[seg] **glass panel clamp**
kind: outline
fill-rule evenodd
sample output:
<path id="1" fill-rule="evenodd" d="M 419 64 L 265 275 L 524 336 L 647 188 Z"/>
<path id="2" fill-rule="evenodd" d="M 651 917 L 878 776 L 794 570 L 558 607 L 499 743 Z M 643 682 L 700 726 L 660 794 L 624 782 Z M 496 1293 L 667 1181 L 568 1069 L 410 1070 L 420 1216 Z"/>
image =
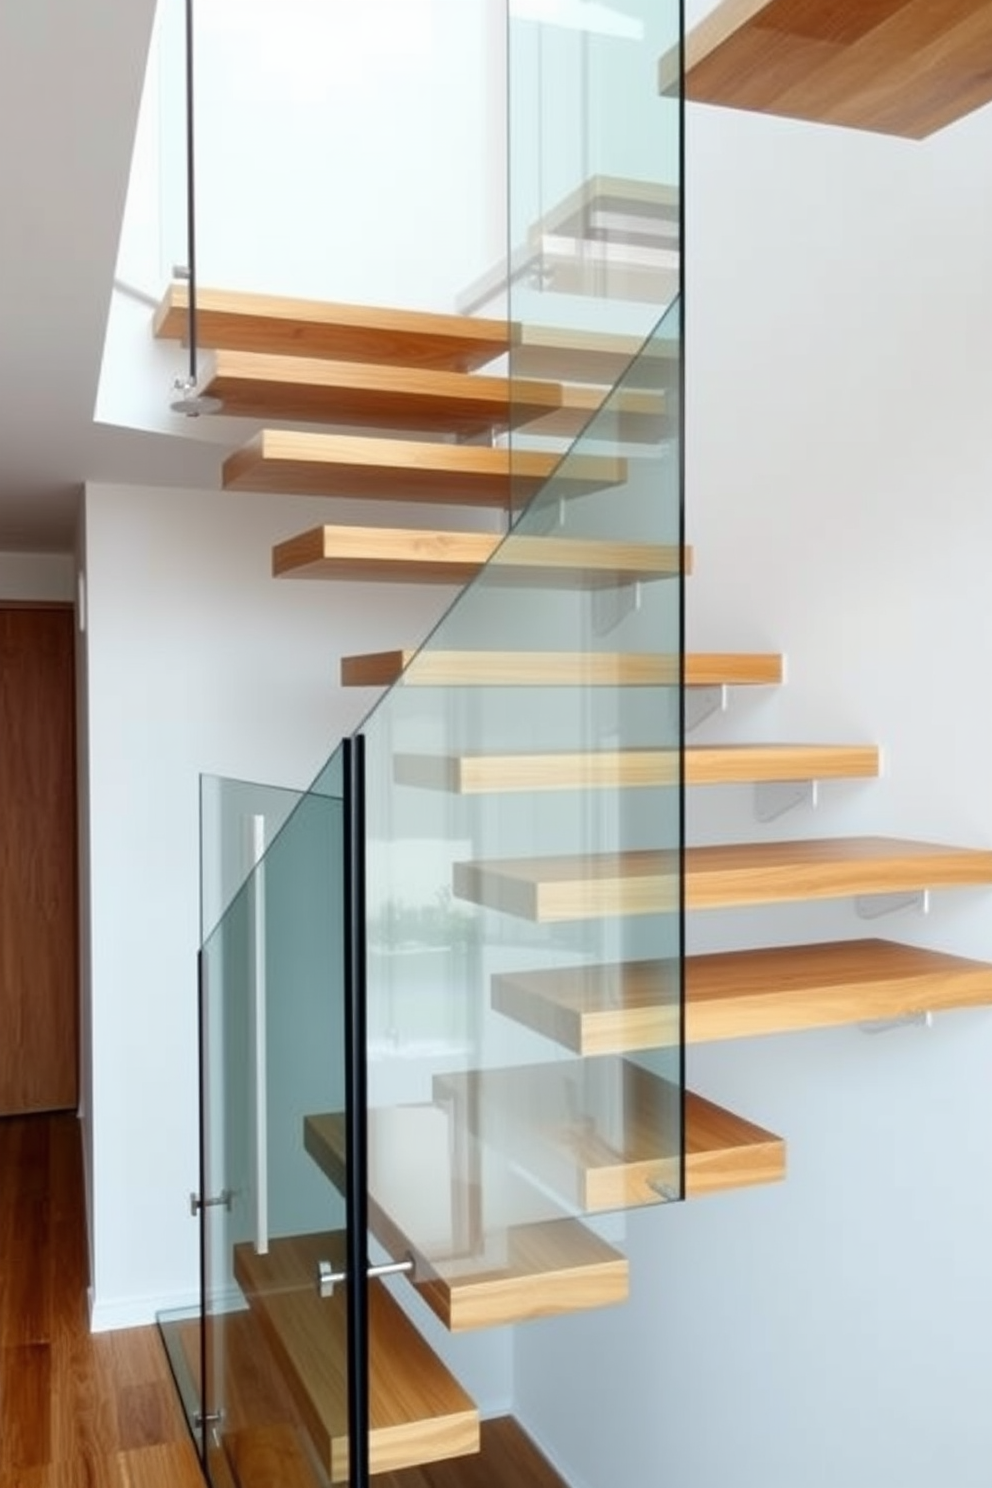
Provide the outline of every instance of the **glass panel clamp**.
<path id="1" fill-rule="evenodd" d="M 332 1297 L 337 1286 L 347 1280 L 347 1273 L 343 1270 L 335 1270 L 331 1262 L 322 1259 L 317 1266 L 316 1286 L 319 1297 L 326 1299 Z M 412 1274 L 415 1269 L 415 1261 L 411 1255 L 402 1260 L 367 1267 L 367 1276 L 372 1279 L 401 1274 Z"/>
<path id="2" fill-rule="evenodd" d="M 234 1191 L 224 1189 L 219 1195 L 205 1199 L 194 1193 L 190 1193 L 190 1214 L 195 1218 L 203 1209 L 212 1208 L 223 1208 L 230 1212 L 233 1206 Z"/>

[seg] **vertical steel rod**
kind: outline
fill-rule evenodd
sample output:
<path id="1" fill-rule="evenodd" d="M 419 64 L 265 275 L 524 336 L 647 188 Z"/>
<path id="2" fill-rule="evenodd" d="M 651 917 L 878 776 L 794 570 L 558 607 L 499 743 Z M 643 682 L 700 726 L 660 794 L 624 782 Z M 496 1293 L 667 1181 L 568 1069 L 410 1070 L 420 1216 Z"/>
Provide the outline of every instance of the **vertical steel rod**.
<path id="1" fill-rule="evenodd" d="M 197 385 L 198 367 L 196 234 L 195 209 L 195 104 L 194 31 L 193 0 L 185 0 L 186 52 L 186 178 L 188 305 L 187 317 L 189 361 L 189 377 L 194 391 Z"/>
<path id="2" fill-rule="evenodd" d="M 349 1488 L 369 1488 L 369 1372 L 367 1243 L 368 1223 L 367 1180 L 366 947 L 365 778 L 365 739 L 360 734 L 343 741 L 344 923 L 347 1197 L 346 1271 L 347 1275 L 349 1470 Z"/>
<path id="3" fill-rule="evenodd" d="M 265 816 L 254 813 L 250 819 L 251 834 L 250 853 L 254 873 L 252 950 L 253 962 L 252 1036 L 254 1080 L 255 1250 L 261 1256 L 269 1253 L 268 1111 L 267 1084 L 267 982 L 266 931 L 267 927 L 265 841 Z"/>

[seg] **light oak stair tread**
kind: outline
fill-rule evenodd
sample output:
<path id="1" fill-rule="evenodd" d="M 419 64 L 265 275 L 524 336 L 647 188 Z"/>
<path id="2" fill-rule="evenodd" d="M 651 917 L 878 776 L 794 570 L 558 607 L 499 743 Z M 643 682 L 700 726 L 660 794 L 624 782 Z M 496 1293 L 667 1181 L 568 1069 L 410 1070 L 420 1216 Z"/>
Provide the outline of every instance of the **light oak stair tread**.
<path id="1" fill-rule="evenodd" d="M 566 1483 L 538 1450 L 516 1422 L 510 1416 L 483 1421 L 481 1429 L 481 1446 L 478 1454 L 455 1461 L 438 1463 L 396 1474 L 387 1474 L 377 1479 L 374 1488 L 567 1488 Z"/>
<path id="2" fill-rule="evenodd" d="M 927 949 L 874 939 L 757 949 L 692 956 L 685 960 L 685 1040 L 694 1043 L 887 1019 L 930 1010 L 935 1012 L 992 1004 L 992 965 Z M 670 961 L 643 961 L 521 971 L 496 975 L 492 981 L 492 1004 L 498 1011 L 583 1057 L 670 1046 L 680 1038 L 678 967 Z"/>
<path id="3" fill-rule="evenodd" d="M 371 581 L 465 584 L 471 580 L 489 559 L 501 540 L 499 533 L 381 528 L 324 525 L 277 544 L 272 551 L 272 573 L 276 577 Z"/>
<path id="4" fill-rule="evenodd" d="M 234 1247 L 235 1278 L 263 1327 L 268 1342 L 278 1360 L 321 1463 L 335 1483 L 347 1478 L 346 1298 L 340 1286 L 332 1298 L 320 1299 L 315 1288 L 318 1263 L 325 1259 L 344 1270 L 344 1235 L 333 1233 L 275 1239 L 264 1257 L 248 1242 Z M 474 1405 L 379 1281 L 369 1285 L 370 1425 L 369 1449 L 373 1473 L 478 1451 L 480 1418 Z"/>
<path id="5" fill-rule="evenodd" d="M 211 1481 L 214 1488 L 272 1488 L 273 1483 L 282 1488 L 315 1488 L 314 1472 L 296 1429 L 288 1423 L 269 1423 L 263 1425 L 223 1431 L 223 1446 L 210 1456 Z"/>
<path id="6" fill-rule="evenodd" d="M 518 378 L 511 385 L 507 378 L 422 368 L 268 355 L 220 350 L 209 360 L 203 375 L 205 393 L 222 399 L 225 413 L 263 420 L 278 419 L 412 430 L 430 430 L 472 436 L 503 429 L 562 412 L 565 399 L 559 383 Z M 581 420 L 589 390 L 580 389 L 571 409 L 572 421 Z M 637 408 L 630 410 L 644 419 L 659 409 Z"/>
<path id="7" fill-rule="evenodd" d="M 433 442 L 267 429 L 225 460 L 221 478 L 224 489 L 431 502 L 505 508 L 534 494 L 554 475 L 562 495 L 575 496 L 622 484 L 626 477 L 626 462 L 610 456 L 581 455 L 562 462 L 555 454 Z"/>
<path id="8" fill-rule="evenodd" d="M 800 0 L 725 0 L 685 37 L 685 92 L 687 99 L 918 139 L 928 136 L 992 100 L 992 9 L 982 0 L 960 0 L 949 5 L 926 5 L 914 0 L 884 0 L 880 3 L 850 0 L 817 9 Z M 674 51 L 660 60 L 659 81 L 662 92 L 677 91 L 678 57 Z"/>
<path id="9" fill-rule="evenodd" d="M 864 837 L 692 847 L 684 852 L 684 899 L 688 910 L 992 884 L 992 851 L 877 837 Z M 608 854 L 460 862 L 453 865 L 453 891 L 458 898 L 540 923 L 619 915 L 672 912 L 678 903 L 678 855 L 674 851 L 643 850 Z"/>
<path id="10" fill-rule="evenodd" d="M 564 383 L 583 382 L 601 386 L 604 394 L 624 377 L 637 357 L 644 356 L 649 359 L 638 364 L 651 389 L 664 388 L 679 364 L 680 346 L 678 339 L 658 338 L 647 349 L 640 337 L 576 328 L 562 328 L 521 324 L 514 328 L 512 366 L 515 375 L 553 379 Z"/>
<path id="11" fill-rule="evenodd" d="M 505 1147 L 522 1168 L 580 1211 L 590 1213 L 657 1203 L 679 1190 L 680 1094 L 676 1086 L 627 1060 L 604 1058 L 594 1062 L 570 1061 L 434 1076 L 435 1099 L 450 1100 L 477 1137 L 491 1145 Z M 688 1091 L 685 1096 L 686 1197 L 731 1188 L 776 1181 L 784 1177 L 784 1142 L 772 1133 Z M 595 1096 L 585 1099 L 586 1080 L 595 1081 Z M 603 1102 L 603 1116 L 596 1111 L 597 1098 Z"/>
<path id="12" fill-rule="evenodd" d="M 373 1179 L 369 1194 L 369 1222 L 371 1231 L 392 1256 L 414 1255 L 417 1262 L 415 1288 L 451 1332 L 513 1323 L 622 1302 L 628 1296 L 629 1278 L 627 1259 L 577 1220 L 566 1218 L 516 1225 L 481 1238 L 472 1253 L 450 1258 L 427 1257 L 391 1215 L 387 1195 L 378 1193 Z M 307 1115 L 304 1122 L 305 1149 L 335 1186 L 343 1193 L 346 1180 L 344 1115 L 337 1113 Z M 377 1109 L 369 1110 L 370 1127 L 374 1129 Z"/>
<path id="13" fill-rule="evenodd" d="M 451 433 L 468 439 L 522 426 L 534 434 L 575 438 L 602 407 L 608 390 L 514 376 L 509 378 L 422 368 L 221 350 L 207 357 L 201 373 L 204 394 L 221 399 L 224 414 L 263 421 L 284 420 L 386 429 Z M 611 397 L 597 436 L 627 441 L 659 440 L 670 428 L 663 393 L 631 388 Z"/>
<path id="14" fill-rule="evenodd" d="M 197 291 L 197 337 L 200 347 L 286 356 L 318 357 L 383 364 L 389 363 L 466 372 L 484 364 L 507 351 L 508 324 L 501 320 L 255 294 L 200 287 Z M 184 341 L 187 335 L 188 285 L 177 282 L 166 293 L 153 321 L 156 337 Z"/>
<path id="15" fill-rule="evenodd" d="M 394 777 L 397 782 L 461 794 L 531 790 L 559 790 L 671 786 L 679 781 L 680 755 L 677 746 L 669 749 L 636 749 L 569 752 L 441 755 L 401 754 L 394 757 Z M 722 745 L 686 747 L 684 756 L 685 784 L 694 785 L 873 777 L 878 774 L 878 751 L 875 746 L 813 745 Z"/>
<path id="16" fill-rule="evenodd" d="M 561 384 L 562 396 L 561 407 L 545 414 L 536 413 L 527 417 L 524 433 L 572 439 L 587 431 L 590 438 L 629 443 L 656 441 L 673 432 L 674 426 L 664 391 L 653 388 L 613 388 L 573 383 Z M 514 368 L 514 404 L 518 385 L 526 387 L 528 383 L 520 368 Z M 514 423 L 525 423 L 520 418 Z"/>
<path id="17" fill-rule="evenodd" d="M 674 230 L 678 227 L 681 199 L 681 192 L 676 184 L 619 176 L 596 174 L 589 177 L 542 215 L 529 230 L 533 239 L 550 234 L 580 238 L 587 237 L 598 213 L 621 214 L 669 223 Z"/>
<path id="18" fill-rule="evenodd" d="M 680 678 L 680 659 L 677 654 L 655 653 L 454 651 L 434 651 L 428 648 L 419 652 L 400 650 L 341 658 L 341 682 L 343 686 L 389 686 L 403 674 L 404 685 L 465 686 L 674 686 Z M 774 685 L 782 680 L 782 658 L 774 654 L 691 653 L 684 658 L 685 686 Z"/>
<path id="19" fill-rule="evenodd" d="M 542 588 L 561 587 L 592 588 L 677 576 L 680 571 L 680 550 L 674 545 L 603 542 L 512 534 L 506 540 L 499 534 L 464 531 L 323 525 L 282 542 L 273 549 L 272 575 L 279 577 L 457 583 L 466 584 L 496 554 L 487 582 Z M 687 573 L 691 568 L 691 551 L 683 554 Z"/>

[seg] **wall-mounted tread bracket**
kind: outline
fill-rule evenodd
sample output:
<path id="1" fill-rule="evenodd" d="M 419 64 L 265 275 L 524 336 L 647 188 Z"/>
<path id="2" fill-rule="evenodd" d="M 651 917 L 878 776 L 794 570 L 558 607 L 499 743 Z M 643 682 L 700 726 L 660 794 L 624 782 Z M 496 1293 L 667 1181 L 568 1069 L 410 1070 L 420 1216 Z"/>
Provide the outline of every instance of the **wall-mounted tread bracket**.
<path id="1" fill-rule="evenodd" d="M 686 689 L 684 697 L 684 726 L 686 734 L 691 733 L 707 719 L 715 714 L 727 712 L 729 701 L 729 688 L 726 684 Z"/>
<path id="2" fill-rule="evenodd" d="M 803 805 L 815 810 L 819 802 L 818 782 L 814 780 L 801 781 L 774 781 L 758 782 L 755 786 L 754 808 L 757 821 L 769 822 Z"/>
<path id="3" fill-rule="evenodd" d="M 906 910 L 915 909 L 924 915 L 929 913 L 930 905 L 930 890 L 855 896 L 855 909 L 859 918 L 870 920 L 879 918 Z"/>
<path id="4" fill-rule="evenodd" d="M 909 1027 L 919 1027 L 929 1029 L 933 1027 L 933 1014 L 929 1009 L 905 1014 L 892 1018 L 868 1021 L 859 1024 L 860 1029 L 864 1034 L 873 1035 L 882 1034 Z"/>

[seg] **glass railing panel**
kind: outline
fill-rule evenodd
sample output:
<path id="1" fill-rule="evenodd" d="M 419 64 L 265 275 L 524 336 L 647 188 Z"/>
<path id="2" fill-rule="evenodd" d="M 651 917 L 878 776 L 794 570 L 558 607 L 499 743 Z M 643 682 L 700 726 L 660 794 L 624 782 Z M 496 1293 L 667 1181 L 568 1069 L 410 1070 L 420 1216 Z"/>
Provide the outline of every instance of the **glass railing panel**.
<path id="1" fill-rule="evenodd" d="M 200 834 L 201 944 L 206 942 L 268 846 L 275 838 L 302 798 L 299 790 L 205 774 L 200 780 Z"/>
<path id="2" fill-rule="evenodd" d="M 343 1269 L 346 1210 L 345 1156 L 336 1187 L 307 1152 L 307 1118 L 344 1108 L 345 1050 L 342 945 L 343 883 L 342 803 L 332 763 L 317 786 L 296 797 L 281 825 L 225 910 L 202 949 L 203 1141 L 203 1310 L 198 1338 L 188 1342 L 201 1383 L 201 1439 L 208 1468 L 250 1483 L 249 1464 L 273 1455 L 316 1484 L 344 1480 L 347 1456 L 347 1394 L 318 1406 L 312 1401 L 312 1368 L 346 1380 L 347 1322 L 343 1288 L 327 1299 L 318 1294 L 318 1268 Z"/>
<path id="3" fill-rule="evenodd" d="M 604 397 L 681 288 L 680 102 L 658 93 L 658 61 L 678 42 L 679 6 L 648 0 L 616 0 L 594 5 L 571 0 L 509 0 L 508 119 L 508 246 L 505 302 L 515 337 L 509 359 L 515 404 L 523 404 L 525 378 L 549 375 L 565 383 L 564 411 L 557 419 L 511 420 L 513 451 L 560 447 Z M 628 434 L 634 439 L 647 402 L 629 391 Z M 520 476 L 514 482 L 514 510 L 527 505 Z M 614 428 L 600 424 L 597 438 L 612 440 Z"/>
<path id="4" fill-rule="evenodd" d="M 676 305 L 656 329 L 602 409 L 475 582 L 467 589 L 363 727 L 368 753 L 370 1203 L 384 1233 L 400 1234 L 428 1269 L 463 1275 L 507 1260 L 519 1226 L 555 1220 L 588 1220 L 681 1196 L 682 1181 L 680 656 L 682 563 L 678 423 L 679 314 Z M 632 393 L 670 399 L 650 438 L 627 442 L 624 414 Z"/>
<path id="5" fill-rule="evenodd" d="M 267 0 L 197 0 L 195 12 L 198 264 L 201 285 L 275 295 L 451 312 L 457 291 L 500 256 L 504 234 L 502 176 L 504 96 L 501 54 L 493 67 L 493 44 L 503 52 L 504 0 L 364 0 L 358 5 L 315 4 L 313 0 L 282 0 L 277 9 Z M 182 174 L 169 189 L 182 192 Z"/>

